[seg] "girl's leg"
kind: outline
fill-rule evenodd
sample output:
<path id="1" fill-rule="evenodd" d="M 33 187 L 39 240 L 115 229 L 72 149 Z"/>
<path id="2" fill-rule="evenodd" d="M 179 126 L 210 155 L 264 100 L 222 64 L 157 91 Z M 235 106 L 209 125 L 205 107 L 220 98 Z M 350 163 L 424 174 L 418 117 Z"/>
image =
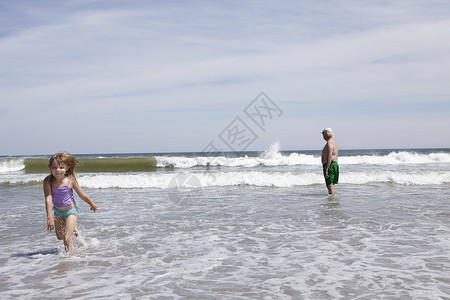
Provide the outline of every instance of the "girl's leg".
<path id="1" fill-rule="evenodd" d="M 74 233 L 76 237 L 79 237 L 79 232 L 77 228 L 77 223 L 75 224 Z"/>
<path id="2" fill-rule="evenodd" d="M 70 214 L 65 220 L 65 227 L 64 242 L 66 249 L 66 251 L 71 252 L 73 252 L 73 241 L 72 236 L 76 227 L 77 221 L 77 215 L 75 214 Z"/>
<path id="3" fill-rule="evenodd" d="M 59 214 L 55 212 L 54 215 L 55 230 L 56 236 L 58 240 L 62 240 L 64 239 L 65 225 L 65 221 Z"/>

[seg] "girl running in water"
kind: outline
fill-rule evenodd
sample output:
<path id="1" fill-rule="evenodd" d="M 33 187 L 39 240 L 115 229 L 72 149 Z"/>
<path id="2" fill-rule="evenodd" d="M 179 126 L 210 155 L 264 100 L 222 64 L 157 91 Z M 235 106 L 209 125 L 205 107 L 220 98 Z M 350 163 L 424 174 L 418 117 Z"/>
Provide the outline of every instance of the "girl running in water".
<path id="1" fill-rule="evenodd" d="M 75 169 L 77 161 L 75 157 L 66 152 L 61 152 L 53 155 L 49 161 L 49 167 L 51 174 L 45 178 L 43 187 L 45 196 L 45 202 L 47 217 L 47 222 L 45 228 L 50 231 L 55 229 L 56 236 L 59 240 L 63 240 L 66 251 L 73 252 L 73 245 L 72 234 L 79 235 L 76 228 L 77 222 L 77 215 L 79 211 L 79 207 L 73 196 L 73 189 L 76 191 L 79 197 L 91 206 L 91 210 L 95 212 L 98 207 L 82 189 L 77 181 L 75 173 Z M 54 218 L 52 214 L 52 207 L 54 212 Z"/>

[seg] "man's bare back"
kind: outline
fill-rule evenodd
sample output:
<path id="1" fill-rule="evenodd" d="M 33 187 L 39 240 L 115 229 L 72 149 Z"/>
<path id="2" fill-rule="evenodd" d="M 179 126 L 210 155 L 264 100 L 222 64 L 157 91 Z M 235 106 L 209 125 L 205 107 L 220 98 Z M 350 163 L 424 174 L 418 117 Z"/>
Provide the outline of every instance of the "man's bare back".
<path id="1" fill-rule="evenodd" d="M 330 137 L 327 142 L 322 151 L 322 164 L 324 164 L 328 162 L 328 158 L 331 151 L 331 160 L 330 162 L 336 161 L 337 163 L 338 159 L 338 153 L 339 151 L 338 146 L 335 140 L 331 137 Z"/>

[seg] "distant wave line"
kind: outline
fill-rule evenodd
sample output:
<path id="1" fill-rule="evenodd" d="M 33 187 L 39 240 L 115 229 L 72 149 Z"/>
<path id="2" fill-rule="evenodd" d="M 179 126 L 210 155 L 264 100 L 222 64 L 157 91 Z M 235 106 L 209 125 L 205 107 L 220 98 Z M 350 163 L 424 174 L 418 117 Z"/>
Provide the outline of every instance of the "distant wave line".
<path id="1" fill-rule="evenodd" d="M 256 156 L 212 156 L 197 154 L 193 156 L 186 155 L 182 156 L 168 156 L 113 158 L 86 158 L 80 159 L 77 169 L 77 173 L 96 173 L 111 172 L 115 173 L 130 172 L 151 172 L 156 171 L 161 168 L 172 169 L 181 169 L 222 167 L 231 168 L 238 167 L 242 168 L 287 166 L 320 165 L 320 157 L 315 155 L 298 153 L 283 154 L 278 151 L 267 151 Z M 425 154 L 406 151 L 394 151 L 384 155 L 367 155 L 339 156 L 339 165 L 389 165 L 450 163 L 450 153 L 438 152 Z M 21 171 L 31 174 L 35 173 L 48 173 L 48 159 L 36 158 L 8 158 L 0 161 L 0 173 L 14 172 Z"/>

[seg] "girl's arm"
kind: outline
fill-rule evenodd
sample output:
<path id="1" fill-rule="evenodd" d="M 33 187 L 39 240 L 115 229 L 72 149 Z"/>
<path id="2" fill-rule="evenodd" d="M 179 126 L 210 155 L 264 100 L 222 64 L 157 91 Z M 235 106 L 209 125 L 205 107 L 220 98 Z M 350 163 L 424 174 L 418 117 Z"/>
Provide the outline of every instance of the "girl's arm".
<path id="1" fill-rule="evenodd" d="M 47 177 L 44 179 L 43 190 L 44 188 L 45 201 L 45 205 L 47 217 L 47 222 L 44 228 L 50 231 L 54 229 L 54 220 L 52 214 L 52 196 L 50 183 L 50 179 L 51 178 Z"/>
<path id="2" fill-rule="evenodd" d="M 79 197 L 91 206 L 91 210 L 96 211 L 98 207 L 92 200 L 83 190 L 76 179 L 74 177 L 72 180 L 73 184 L 73 188 L 77 193 Z"/>

